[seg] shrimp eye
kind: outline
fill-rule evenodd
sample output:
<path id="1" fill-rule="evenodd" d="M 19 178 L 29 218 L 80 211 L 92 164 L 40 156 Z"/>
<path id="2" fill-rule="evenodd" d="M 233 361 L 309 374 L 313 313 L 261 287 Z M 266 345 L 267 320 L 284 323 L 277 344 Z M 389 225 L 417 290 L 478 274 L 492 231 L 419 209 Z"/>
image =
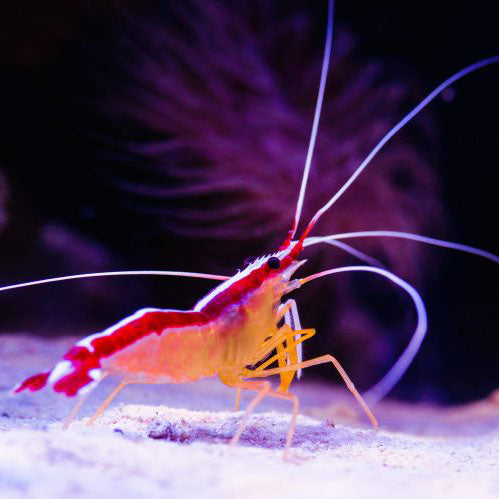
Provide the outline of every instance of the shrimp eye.
<path id="1" fill-rule="evenodd" d="M 270 257 L 267 261 L 267 265 L 272 269 L 277 270 L 275 269 L 279 269 L 280 265 L 280 261 L 279 258 L 275 257 Z"/>
<path id="2" fill-rule="evenodd" d="M 252 256 L 246 258 L 243 265 L 244 267 L 245 268 L 252 264 L 256 259 L 256 257 Z"/>

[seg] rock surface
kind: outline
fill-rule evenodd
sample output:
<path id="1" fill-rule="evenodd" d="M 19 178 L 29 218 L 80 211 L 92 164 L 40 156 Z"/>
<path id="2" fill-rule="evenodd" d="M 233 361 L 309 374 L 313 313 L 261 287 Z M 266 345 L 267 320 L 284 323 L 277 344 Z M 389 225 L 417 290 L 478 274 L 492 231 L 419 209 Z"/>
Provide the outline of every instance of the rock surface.
<path id="1" fill-rule="evenodd" d="M 499 485 L 499 396 L 493 395 L 487 400 L 463 407 L 445 408 L 387 402 L 380 404 L 375 411 L 383 428 L 377 432 L 369 429 L 346 393 L 330 386 L 304 382 L 295 383 L 294 390 L 300 397 L 302 405 L 293 446 L 295 455 L 305 459 L 298 465 L 282 461 L 282 450 L 290 413 L 289 405 L 284 401 L 264 400 L 237 448 L 229 449 L 227 445 L 243 413 L 230 412 L 235 392 L 214 379 L 186 385 L 130 386 L 125 389 L 91 429 L 84 422 L 117 381 L 106 379 L 91 396 L 68 431 L 61 431 L 60 426 L 74 402 L 47 389 L 33 394 L 10 396 L 9 389 L 24 377 L 50 367 L 75 340 L 67 338 L 49 341 L 26 336 L 0 336 L 0 498 L 84 497 L 259 498 L 265 495 L 289 498 L 316 497 L 418 497 L 489 498 L 498 497 Z"/>

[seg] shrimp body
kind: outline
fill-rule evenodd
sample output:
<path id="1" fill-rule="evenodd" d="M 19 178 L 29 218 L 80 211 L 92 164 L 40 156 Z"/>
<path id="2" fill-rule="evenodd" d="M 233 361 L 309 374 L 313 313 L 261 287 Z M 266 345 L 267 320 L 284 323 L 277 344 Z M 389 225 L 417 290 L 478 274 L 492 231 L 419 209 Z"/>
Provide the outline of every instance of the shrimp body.
<path id="1" fill-rule="evenodd" d="M 218 374 L 225 383 L 234 383 L 241 379 L 243 369 L 252 362 L 262 344 L 277 333 L 279 319 L 278 308 L 283 295 L 298 286 L 298 281 L 289 282 L 291 275 L 304 261 L 296 261 L 290 250 L 278 252 L 272 259 L 280 264 L 277 270 L 268 265 L 269 256 L 259 259 L 237 274 L 214 289 L 191 310 L 185 311 L 144 308 L 104 331 L 87 337 L 79 341 L 50 372 L 38 374 L 27 379 L 16 388 L 16 393 L 25 389 L 39 390 L 48 382 L 56 392 L 62 392 L 69 396 L 85 393 L 95 386 L 104 374 L 118 374 L 138 382 L 163 383 L 183 383 Z"/>

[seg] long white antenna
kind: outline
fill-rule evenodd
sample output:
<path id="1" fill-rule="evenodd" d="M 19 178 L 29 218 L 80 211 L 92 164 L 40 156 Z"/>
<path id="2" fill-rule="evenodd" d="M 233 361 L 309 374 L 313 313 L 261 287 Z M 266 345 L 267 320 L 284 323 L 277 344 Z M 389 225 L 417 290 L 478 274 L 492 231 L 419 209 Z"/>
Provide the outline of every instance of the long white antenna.
<path id="1" fill-rule="evenodd" d="M 210 274 L 176 271 L 119 271 L 109 272 L 89 273 L 50 278 L 16 284 L 0 287 L 0 292 L 20 288 L 44 284 L 76 279 L 98 277 L 142 275 L 165 276 L 173 276 L 199 278 L 217 280 L 226 280 L 230 277 Z"/>
<path id="2" fill-rule="evenodd" d="M 328 71 L 331 56 L 331 52 L 333 32 L 333 20 L 334 0 L 329 0 L 328 5 L 327 32 L 326 36 L 325 49 L 323 60 L 318 96 L 316 104 L 312 129 L 302 179 L 299 195 L 296 208 L 292 232 L 290 239 L 294 238 L 300 219 L 312 160 L 323 102 Z"/>
<path id="3" fill-rule="evenodd" d="M 338 240 L 333 239 L 321 238 L 317 238 L 321 240 L 315 242 L 323 242 L 331 245 L 340 249 L 366 263 L 372 266 L 376 267 L 385 268 L 385 265 L 379 260 L 366 254 L 355 248 Z M 305 248 L 307 246 L 306 242 L 311 239 L 316 239 L 314 238 L 309 238 L 305 240 L 304 244 Z"/>
<path id="4" fill-rule="evenodd" d="M 405 239 L 464 252 L 485 258 L 499 264 L 499 256 L 487 251 L 467 245 L 438 239 L 411 233 L 386 230 L 379 230 L 377 231 L 365 231 L 335 234 L 327 236 L 310 237 L 305 239 L 303 246 L 305 247 L 324 242 L 336 241 L 346 239 L 372 237 L 387 237 Z"/>
<path id="5" fill-rule="evenodd" d="M 437 87 L 430 93 L 411 111 L 383 137 L 345 183 L 323 207 L 319 209 L 312 219 L 310 226 L 313 226 L 323 213 L 327 211 L 343 194 L 368 165 L 384 145 L 402 128 L 409 122 L 436 97 L 444 90 L 455 82 L 468 74 L 486 66 L 499 62 L 499 54 L 476 62 L 459 71 L 447 79 Z"/>

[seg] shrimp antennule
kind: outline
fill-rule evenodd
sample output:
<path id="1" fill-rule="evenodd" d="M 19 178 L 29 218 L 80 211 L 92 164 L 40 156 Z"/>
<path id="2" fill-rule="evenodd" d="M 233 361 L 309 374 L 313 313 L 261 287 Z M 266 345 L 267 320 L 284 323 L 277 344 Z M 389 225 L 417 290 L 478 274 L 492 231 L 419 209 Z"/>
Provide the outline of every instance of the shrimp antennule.
<path id="1" fill-rule="evenodd" d="M 333 22 L 334 0 L 329 0 L 328 5 L 327 30 L 324 54 L 322 65 L 320 81 L 313 122 L 307 153 L 299 194 L 296 207 L 292 229 L 290 230 L 287 238 L 282 245 L 280 249 L 287 249 L 296 233 L 300 219 L 308 180 L 314 151 L 324 96 L 329 66 L 331 58 L 331 54 L 333 33 Z"/>
<path id="2" fill-rule="evenodd" d="M 386 134 L 383 137 L 371 151 L 350 177 L 325 205 L 316 212 L 306 229 L 304 234 L 300 240 L 303 240 L 321 216 L 332 207 L 334 203 L 338 200 L 368 165 L 389 140 L 395 135 L 421 111 L 442 92 L 451 85 L 465 76 L 482 68 L 499 62 L 499 55 L 480 60 L 462 69 L 451 76 L 439 85 L 431 92 Z"/>
<path id="3" fill-rule="evenodd" d="M 389 131 L 380 140 L 341 188 L 332 196 L 330 200 L 317 211 L 310 221 L 302 235 L 293 249 L 292 256 L 296 258 L 303 248 L 305 239 L 321 216 L 332 207 L 335 203 L 351 185 L 389 140 L 395 135 L 421 111 L 442 92 L 451 85 L 465 76 L 482 68 L 499 62 L 499 54 L 485 59 L 480 60 L 462 69 L 451 76 L 439 85 L 431 92 L 401 120 Z M 303 198 L 308 177 L 310 164 L 305 168 L 302 180 L 302 185 L 296 211 L 295 220 L 288 237 L 280 248 L 282 249 L 286 248 L 290 245 L 292 238 L 296 231 L 303 202 Z"/>
<path id="4" fill-rule="evenodd" d="M 406 232 L 386 230 L 380 230 L 378 231 L 364 231 L 336 234 L 326 236 L 310 237 L 305 240 L 303 246 L 306 247 L 319 243 L 328 243 L 340 240 L 353 238 L 376 237 L 387 237 L 405 239 L 436 246 L 459 251 L 479 256 L 499 264 L 499 256 L 485 250 L 464 244 L 434 238 Z"/>

